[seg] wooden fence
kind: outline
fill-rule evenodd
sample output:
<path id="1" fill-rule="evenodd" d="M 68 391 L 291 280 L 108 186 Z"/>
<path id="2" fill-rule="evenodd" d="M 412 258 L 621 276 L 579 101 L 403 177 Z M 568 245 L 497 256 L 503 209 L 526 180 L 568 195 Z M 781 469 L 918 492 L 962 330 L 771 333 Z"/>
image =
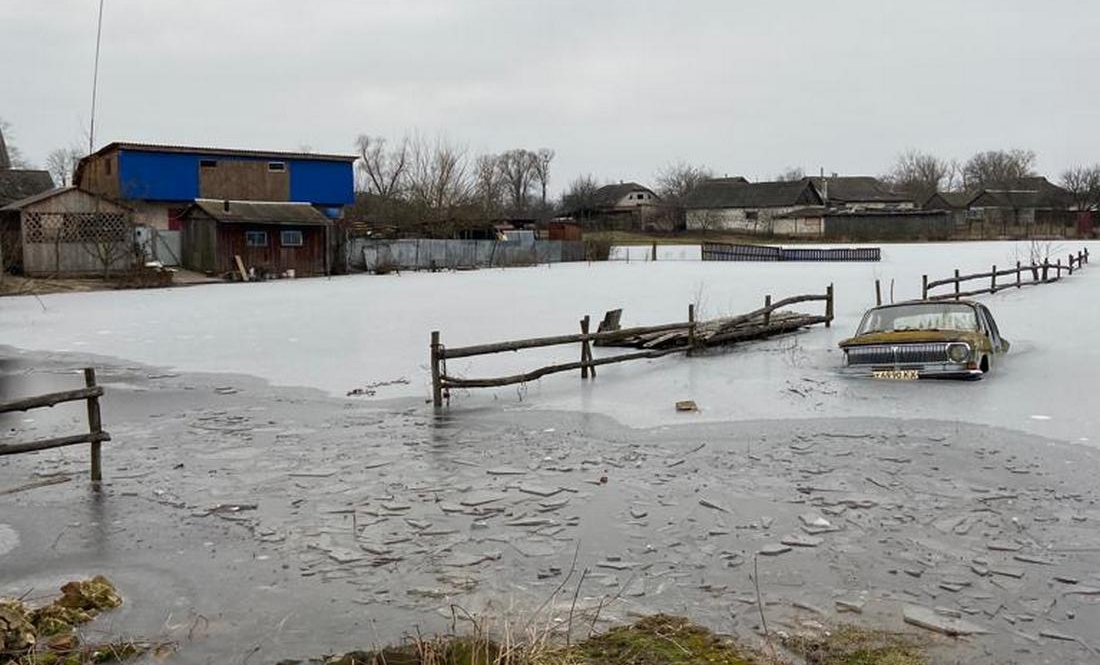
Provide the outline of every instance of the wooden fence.
<path id="1" fill-rule="evenodd" d="M 830 326 L 834 315 L 834 291 L 831 283 L 824 294 L 800 295 L 774 301 L 767 295 L 763 307 L 747 314 L 719 321 L 730 332 L 712 331 L 705 335 L 696 334 L 718 322 L 696 322 L 694 305 L 688 305 L 687 321 L 659 325 L 590 332 L 590 317 L 586 315 L 580 322 L 580 333 L 450 348 L 441 344 L 439 331 L 431 332 L 430 353 L 433 405 L 441 408 L 451 388 L 475 388 L 496 387 L 529 382 L 550 374 L 579 370 L 582 379 L 595 378 L 598 366 L 634 360 L 656 358 L 675 353 L 690 354 L 699 349 L 787 332 L 797 327 L 818 323 Z M 464 378 L 447 375 L 446 360 L 576 343 L 580 343 L 580 361 L 545 366 L 525 373 L 491 378 Z M 667 346 L 599 358 L 592 356 L 592 344 L 613 345 L 643 336 L 664 333 L 680 333 L 675 342 Z M 820 301 L 825 303 L 825 314 L 821 316 L 801 316 L 798 325 L 793 327 L 791 317 L 771 316 L 778 310 L 798 303 Z M 752 319 L 760 319 L 761 323 L 748 332 L 742 324 Z"/>
<path id="2" fill-rule="evenodd" d="M 1055 263 L 1050 263 L 1049 259 L 1040 264 L 1023 265 L 1017 260 L 1015 267 L 999 270 L 995 264 L 989 272 L 961 275 L 959 269 L 955 269 L 953 277 L 930 281 L 927 274 L 922 276 L 922 300 L 955 300 L 988 293 L 992 294 L 1002 290 L 1057 281 L 1061 278 L 1063 270 L 1070 276 L 1089 262 L 1089 253 L 1087 247 L 1076 254 L 1069 254 L 1067 262 L 1063 264 L 1062 259 L 1058 259 Z M 961 284 L 975 280 L 988 280 L 988 286 L 964 291 Z M 948 293 L 934 294 L 930 291 L 945 286 L 953 286 L 953 290 Z M 998 278 L 1010 277 L 1013 279 L 998 281 Z M 1024 274 L 1031 278 L 1025 280 Z"/>
<path id="3" fill-rule="evenodd" d="M 702 244 L 701 255 L 703 261 L 766 261 L 829 262 L 876 262 L 881 260 L 881 250 L 877 247 L 847 248 L 819 248 L 805 247 L 787 248 L 775 246 L 734 244 L 728 243 L 706 242 Z"/>
<path id="4" fill-rule="evenodd" d="M 101 463 L 101 443 L 112 439 L 102 428 L 99 399 L 104 393 L 102 387 L 96 384 L 95 372 L 94 368 L 84 368 L 85 388 L 65 391 L 30 397 L 0 403 L 0 413 L 23 411 L 45 407 L 52 407 L 61 403 L 86 400 L 89 432 L 79 434 L 35 441 L 27 443 L 0 445 L 0 456 L 62 447 L 87 443 L 91 445 L 91 480 L 96 483 L 102 480 Z"/>

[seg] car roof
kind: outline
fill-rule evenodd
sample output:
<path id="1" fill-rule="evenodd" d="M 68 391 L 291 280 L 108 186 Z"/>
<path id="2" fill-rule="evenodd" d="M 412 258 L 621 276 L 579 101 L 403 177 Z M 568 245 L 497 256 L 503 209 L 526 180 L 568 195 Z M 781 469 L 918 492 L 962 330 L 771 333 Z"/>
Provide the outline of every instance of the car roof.
<path id="1" fill-rule="evenodd" d="M 869 308 L 869 311 L 903 306 L 924 305 L 939 305 L 943 304 L 960 305 L 964 305 L 973 308 L 983 307 L 982 305 L 974 301 L 962 299 L 960 300 L 913 300 L 887 304 Z"/>

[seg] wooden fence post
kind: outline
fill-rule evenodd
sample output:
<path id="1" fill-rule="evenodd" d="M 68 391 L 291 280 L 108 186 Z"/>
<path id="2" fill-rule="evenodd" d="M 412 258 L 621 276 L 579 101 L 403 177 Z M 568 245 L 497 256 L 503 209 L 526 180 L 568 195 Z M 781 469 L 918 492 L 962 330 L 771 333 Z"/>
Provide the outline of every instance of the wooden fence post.
<path id="1" fill-rule="evenodd" d="M 928 274 L 923 274 L 922 277 L 922 300 L 928 300 Z"/>
<path id="2" fill-rule="evenodd" d="M 1068 262 L 1068 274 L 1071 275 L 1073 274 L 1074 264 L 1074 256 L 1070 252 Z"/>
<path id="3" fill-rule="evenodd" d="M 826 303 L 826 320 L 825 324 L 826 328 L 831 327 L 831 323 L 834 317 L 834 287 L 832 283 L 830 283 L 827 288 L 826 293 L 827 298 Z"/>
<path id="4" fill-rule="evenodd" d="M 433 404 L 434 408 L 440 408 L 443 406 L 442 385 L 442 380 L 440 368 L 441 356 L 439 339 L 440 335 L 439 331 L 432 331 L 431 336 L 430 357 L 432 378 Z"/>
<path id="5" fill-rule="evenodd" d="M 695 304 L 688 304 L 688 321 L 689 325 L 688 332 L 688 346 L 687 355 L 692 355 L 695 347 L 696 341 Z"/>
<path id="6" fill-rule="evenodd" d="M 1021 288 L 1021 262 L 1017 260 L 1016 265 L 1016 288 Z"/>
<path id="7" fill-rule="evenodd" d="M 651 254 L 652 258 L 651 260 L 653 261 L 657 261 L 657 245 L 656 241 L 653 241 L 652 246 L 652 250 Z"/>
<path id="8" fill-rule="evenodd" d="M 996 285 L 997 277 L 997 266 L 993 264 L 991 272 L 991 282 L 990 293 L 996 293 L 997 289 L 997 283 Z"/>
<path id="9" fill-rule="evenodd" d="M 1058 258 L 1056 264 L 1056 279 L 1060 279 L 1062 270 L 1062 262 L 1060 258 Z"/>
<path id="10" fill-rule="evenodd" d="M 1049 259 L 1044 259 L 1042 266 L 1042 272 L 1041 270 L 1042 280 L 1040 281 L 1044 282 L 1048 281 L 1049 263 Z"/>
<path id="11" fill-rule="evenodd" d="M 771 306 L 772 298 L 770 294 L 765 296 L 764 305 L 765 309 L 763 317 L 763 321 L 765 326 L 770 325 L 771 311 Z"/>
<path id="12" fill-rule="evenodd" d="M 954 283 L 955 299 L 958 300 L 960 299 L 960 280 L 959 282 L 960 275 L 960 271 L 957 267 L 954 271 L 954 276 L 955 280 Z"/>
<path id="13" fill-rule="evenodd" d="M 587 337 L 590 325 L 590 315 L 585 315 L 580 322 L 581 332 L 585 337 L 581 343 L 581 378 L 586 380 L 589 376 L 589 363 L 591 359 L 591 352 L 590 343 Z M 593 376 L 596 369 L 591 367 Z"/>
<path id="14" fill-rule="evenodd" d="M 879 279 L 875 279 L 875 286 L 876 306 L 882 306 L 881 284 Z"/>
<path id="15" fill-rule="evenodd" d="M 103 433 L 101 415 L 98 397 L 87 397 L 87 413 L 90 433 L 96 439 L 91 442 L 91 480 L 96 483 L 100 482 L 102 478 L 101 459 L 101 442 L 97 437 Z M 84 375 L 87 388 L 94 388 L 96 384 L 95 372 L 94 368 L 84 368 Z"/>

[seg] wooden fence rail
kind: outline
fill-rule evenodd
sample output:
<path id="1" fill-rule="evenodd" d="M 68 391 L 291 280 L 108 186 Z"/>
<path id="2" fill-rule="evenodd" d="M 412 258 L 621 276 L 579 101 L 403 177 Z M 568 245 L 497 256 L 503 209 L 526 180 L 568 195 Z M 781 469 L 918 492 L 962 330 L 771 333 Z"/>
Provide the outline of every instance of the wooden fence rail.
<path id="1" fill-rule="evenodd" d="M 1031 285 L 1055 282 L 1061 279 L 1064 270 L 1069 276 L 1089 263 L 1089 252 L 1086 247 L 1075 255 L 1070 253 L 1064 265 L 1060 257 L 1054 264 L 1045 259 L 1043 263 L 1024 265 L 1018 260 L 1013 268 L 999 269 L 995 264 L 988 272 L 964 274 L 955 268 L 953 277 L 929 281 L 927 273 L 922 276 L 922 300 L 944 300 L 965 298 L 988 293 L 992 294 L 1002 290 Z M 961 284 L 975 280 L 988 280 L 988 286 L 963 292 Z M 944 286 L 954 286 L 953 291 L 948 293 L 932 294 L 932 290 Z M 999 277 L 1014 277 L 1010 280 L 998 283 Z M 1023 275 L 1028 275 L 1031 279 L 1024 280 Z"/>
<path id="2" fill-rule="evenodd" d="M 81 444 L 91 444 L 91 478 L 94 483 L 102 480 L 101 459 L 101 443 L 112 439 L 102 426 L 99 398 L 104 394 L 103 387 L 96 385 L 95 370 L 91 368 L 84 368 L 85 388 L 57 392 L 0 403 L 0 413 L 21 411 L 54 406 L 61 403 L 86 400 L 89 432 L 74 435 L 58 437 L 19 444 L 0 445 L 0 456 Z"/>
<path id="3" fill-rule="evenodd" d="M 698 348 L 785 332 L 816 323 L 831 325 L 834 309 L 833 285 L 829 285 L 825 294 L 795 296 L 772 302 L 771 296 L 766 296 L 764 307 L 744 315 L 718 320 L 722 328 L 731 332 L 713 334 L 702 340 L 697 334 L 701 327 L 715 322 L 696 322 L 694 305 L 689 305 L 687 321 L 659 325 L 590 332 L 590 316 L 580 319 L 580 333 L 508 341 L 452 348 L 445 347 L 441 342 L 439 330 L 431 332 L 430 353 L 433 405 L 441 408 L 451 388 L 473 388 L 496 387 L 529 382 L 550 374 L 580 370 L 582 378 L 596 378 L 596 367 L 626 361 L 659 357 L 681 352 L 690 354 Z M 581 345 L 579 361 L 550 365 L 527 372 L 508 376 L 485 378 L 464 378 L 447 375 L 446 360 L 576 343 Z M 654 348 L 594 359 L 591 348 L 594 343 L 612 345 L 647 335 L 659 335 L 664 333 L 676 338 L 668 347 Z M 793 304 L 813 301 L 825 302 L 825 316 L 803 316 L 772 321 L 771 313 Z M 756 318 L 762 318 L 763 323 L 749 331 L 734 328 L 740 324 Z"/>

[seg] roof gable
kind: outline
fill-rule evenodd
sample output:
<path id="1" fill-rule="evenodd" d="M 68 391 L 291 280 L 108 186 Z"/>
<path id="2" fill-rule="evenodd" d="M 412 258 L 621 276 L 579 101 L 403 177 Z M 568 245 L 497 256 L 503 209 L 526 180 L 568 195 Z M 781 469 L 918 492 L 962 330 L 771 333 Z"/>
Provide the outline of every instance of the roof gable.
<path id="1" fill-rule="evenodd" d="M 623 198 L 629 194 L 637 192 L 643 192 L 651 194 L 656 201 L 660 198 L 650 189 L 636 182 L 627 182 L 625 183 L 612 184 L 601 187 L 594 192 L 592 198 L 592 204 L 597 207 L 613 207 L 619 203 Z"/>
<path id="2" fill-rule="evenodd" d="M 0 207 L 55 188 L 51 175 L 47 171 L 33 170 L 17 170 L 8 169 L 0 171 Z"/>
<path id="3" fill-rule="evenodd" d="M 817 190 L 831 202 L 845 202 L 849 203 L 864 202 L 901 202 L 912 201 L 910 197 L 894 191 L 887 185 L 875 177 L 869 176 L 836 176 L 823 178 L 817 176 L 806 178 L 815 186 Z"/>

